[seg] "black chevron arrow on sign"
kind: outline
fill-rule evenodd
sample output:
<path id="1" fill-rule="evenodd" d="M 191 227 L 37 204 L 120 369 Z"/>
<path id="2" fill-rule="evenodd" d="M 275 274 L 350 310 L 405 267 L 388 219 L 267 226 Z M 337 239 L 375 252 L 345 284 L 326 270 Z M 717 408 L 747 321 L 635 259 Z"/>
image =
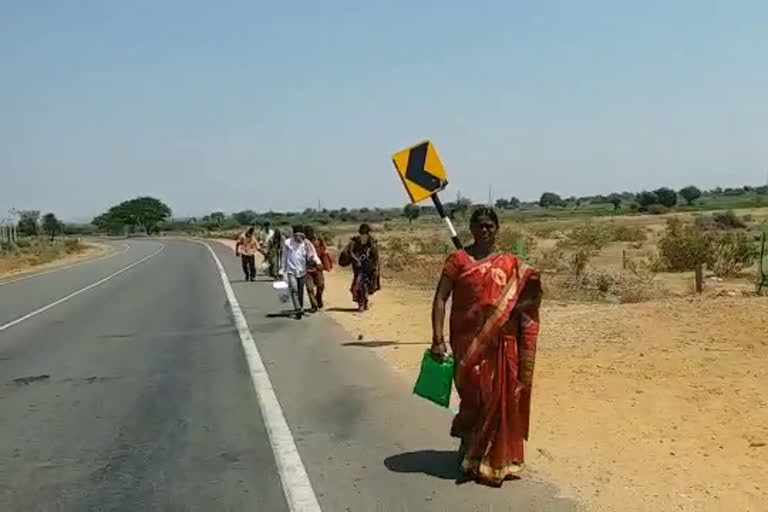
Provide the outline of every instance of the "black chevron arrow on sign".
<path id="1" fill-rule="evenodd" d="M 410 150 L 407 168 L 405 175 L 406 179 L 428 191 L 432 192 L 441 189 L 442 183 L 440 179 L 430 174 L 424 169 L 428 148 L 429 142 L 426 142 L 414 147 Z"/>

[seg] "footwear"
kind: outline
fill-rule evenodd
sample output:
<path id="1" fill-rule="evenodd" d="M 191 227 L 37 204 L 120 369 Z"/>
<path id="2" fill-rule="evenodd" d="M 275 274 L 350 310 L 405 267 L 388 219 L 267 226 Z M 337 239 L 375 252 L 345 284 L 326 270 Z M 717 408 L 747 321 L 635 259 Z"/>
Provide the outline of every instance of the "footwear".
<path id="1" fill-rule="evenodd" d="M 294 318 L 297 320 L 301 320 L 303 316 L 303 313 L 301 312 L 296 312 Z"/>
<path id="2" fill-rule="evenodd" d="M 314 314 L 318 312 L 318 308 L 317 307 L 313 307 L 308 311 L 310 314 Z"/>

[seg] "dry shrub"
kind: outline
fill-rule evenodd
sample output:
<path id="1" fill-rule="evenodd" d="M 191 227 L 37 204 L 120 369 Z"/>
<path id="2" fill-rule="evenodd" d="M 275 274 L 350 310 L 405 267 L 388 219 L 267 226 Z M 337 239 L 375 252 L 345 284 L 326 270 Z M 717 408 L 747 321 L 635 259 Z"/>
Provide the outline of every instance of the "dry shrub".
<path id="1" fill-rule="evenodd" d="M 758 249 L 752 239 L 746 233 L 740 232 L 725 232 L 716 234 L 713 238 L 711 244 L 711 251 L 709 259 L 709 265 L 716 276 L 724 277 L 737 275 L 755 262 L 758 256 Z"/>
<path id="2" fill-rule="evenodd" d="M 562 248 L 558 246 L 549 249 L 543 250 L 538 254 L 533 263 L 538 268 L 543 271 L 563 271 L 568 267 L 566 256 Z"/>
<path id="3" fill-rule="evenodd" d="M 731 210 L 724 212 L 717 212 L 712 215 L 712 219 L 717 226 L 722 229 L 742 229 L 746 228 L 746 224 L 732 211 Z"/>
<path id="4" fill-rule="evenodd" d="M 547 298 L 558 300 L 581 301 L 593 302 L 600 301 L 607 301 L 617 303 L 637 303 L 657 298 L 663 295 L 663 291 L 654 280 L 654 274 L 647 268 L 636 267 L 624 272 L 612 272 L 588 267 L 578 276 L 571 273 L 550 273 L 544 282 Z"/>
<path id="5" fill-rule="evenodd" d="M 583 275 L 592 257 L 596 255 L 611 241 L 612 235 L 610 227 L 604 224 L 600 224 L 590 221 L 576 227 L 567 234 L 565 238 L 557 243 L 555 251 L 548 255 L 547 258 L 556 258 L 559 262 L 551 261 L 546 263 L 554 264 L 558 270 L 567 270 L 577 278 Z"/>
<path id="6" fill-rule="evenodd" d="M 65 251 L 69 254 L 74 254 L 82 252 L 86 249 L 85 245 L 81 243 L 79 239 L 69 239 L 64 242 L 64 247 Z"/>
<path id="7" fill-rule="evenodd" d="M 396 272 L 400 272 L 407 268 L 407 267 L 412 260 L 407 253 L 399 251 L 386 251 L 382 254 L 380 254 L 382 267 L 386 270 L 390 270 Z"/>
<path id="8" fill-rule="evenodd" d="M 612 226 L 612 240 L 619 242 L 642 242 L 647 240 L 647 232 L 641 227 L 617 224 Z"/>
<path id="9" fill-rule="evenodd" d="M 562 226 L 555 224 L 544 224 L 536 225 L 528 227 L 528 231 L 534 236 L 543 239 L 550 239 L 559 238 L 560 233 Z"/>

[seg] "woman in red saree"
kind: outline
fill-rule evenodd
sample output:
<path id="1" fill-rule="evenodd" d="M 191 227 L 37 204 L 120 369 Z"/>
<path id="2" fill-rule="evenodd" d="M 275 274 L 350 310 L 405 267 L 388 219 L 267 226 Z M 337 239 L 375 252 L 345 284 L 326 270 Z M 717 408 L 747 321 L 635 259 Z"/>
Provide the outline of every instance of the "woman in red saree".
<path id="1" fill-rule="evenodd" d="M 447 351 L 443 330 L 446 301 L 453 295 L 450 322 L 450 344 L 456 362 L 454 379 L 461 400 L 459 412 L 453 420 L 451 435 L 461 439 L 462 468 L 466 476 L 490 485 L 499 485 L 522 470 L 524 459 L 524 442 L 528 437 L 532 380 L 539 324 L 539 308 L 542 292 L 539 274 L 514 255 L 494 252 L 495 238 L 499 225 L 495 212 L 489 208 L 480 208 L 472 214 L 470 228 L 475 241 L 472 245 L 449 256 L 438 285 L 432 311 L 433 331 L 432 354 L 443 358 Z"/>

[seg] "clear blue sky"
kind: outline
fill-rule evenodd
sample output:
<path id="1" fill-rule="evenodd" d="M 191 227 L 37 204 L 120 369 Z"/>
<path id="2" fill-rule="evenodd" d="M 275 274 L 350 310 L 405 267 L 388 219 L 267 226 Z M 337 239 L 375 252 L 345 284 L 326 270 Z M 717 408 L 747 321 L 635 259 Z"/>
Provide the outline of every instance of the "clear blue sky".
<path id="1" fill-rule="evenodd" d="M 594 1 L 404 2 L 275 1 L 209 2 L 170 0 L 3 0 L 0 9 L 0 215 L 9 207 L 51 210 L 68 219 L 89 218 L 114 203 L 141 194 L 160 196 L 179 215 L 201 214 L 216 209 L 301 209 L 321 203 L 326 207 L 404 204 L 405 196 L 389 160 L 394 151 L 429 137 L 435 142 L 451 178 L 449 197 L 460 191 L 476 200 L 484 200 L 492 183 L 495 196 L 535 198 L 545 189 L 572 196 L 694 183 L 705 187 L 764 183 L 768 169 L 768 2 L 687 0 L 634 2 Z"/>

